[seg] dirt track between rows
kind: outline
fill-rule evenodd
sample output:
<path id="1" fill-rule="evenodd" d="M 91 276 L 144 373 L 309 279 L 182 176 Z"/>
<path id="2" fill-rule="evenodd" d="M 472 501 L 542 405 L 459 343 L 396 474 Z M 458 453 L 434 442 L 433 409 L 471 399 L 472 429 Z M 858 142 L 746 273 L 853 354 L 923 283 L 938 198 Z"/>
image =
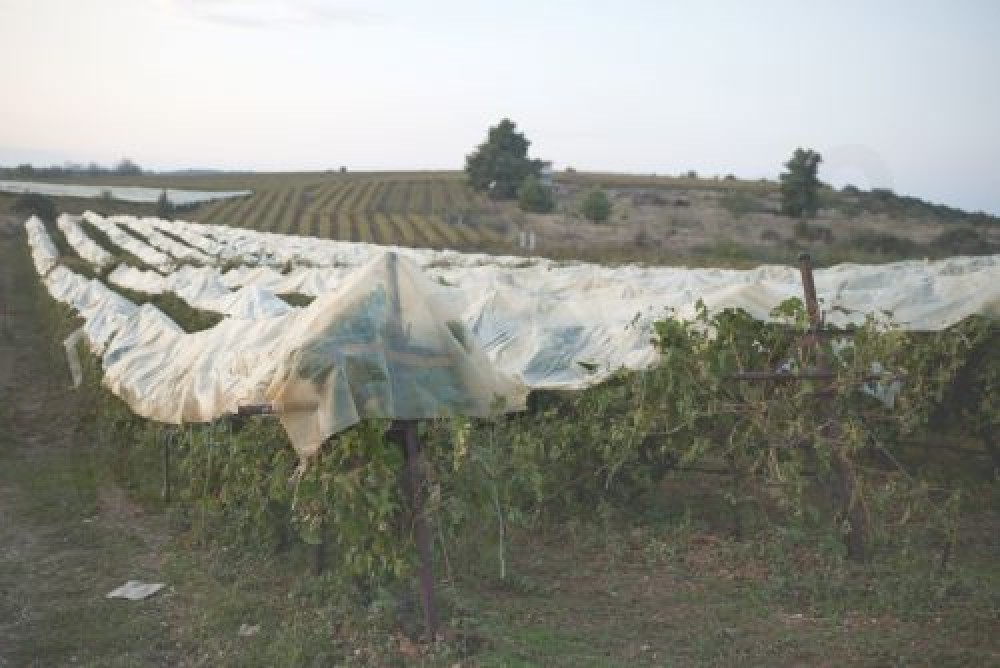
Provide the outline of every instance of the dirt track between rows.
<path id="1" fill-rule="evenodd" d="M 24 253 L 25 239 L 12 219 L 0 219 L 0 667 L 82 665 L 178 665 L 168 623 L 171 600 L 169 592 L 139 603 L 105 599 L 106 592 L 130 579 L 156 579 L 162 564 L 157 553 L 163 534 L 156 518 L 146 517 L 106 475 L 80 423 L 85 402 L 70 386 L 68 370 L 43 322 L 32 269 Z"/>

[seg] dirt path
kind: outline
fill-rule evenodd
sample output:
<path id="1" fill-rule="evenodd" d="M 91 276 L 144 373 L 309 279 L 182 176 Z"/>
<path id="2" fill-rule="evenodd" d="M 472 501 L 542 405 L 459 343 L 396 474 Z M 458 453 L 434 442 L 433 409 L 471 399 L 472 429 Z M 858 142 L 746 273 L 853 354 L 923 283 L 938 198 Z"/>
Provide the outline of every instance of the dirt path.
<path id="1" fill-rule="evenodd" d="M 106 600 L 104 594 L 129 579 L 164 582 L 157 548 L 165 535 L 156 518 L 145 516 L 127 501 L 126 495 L 110 481 L 80 426 L 83 403 L 70 387 L 66 364 L 41 322 L 42 314 L 33 289 L 34 273 L 23 252 L 25 237 L 12 231 L 9 221 L 0 220 L 0 666 L 124 665 L 179 665 L 169 626 L 172 593 L 169 589 L 146 601 Z"/>

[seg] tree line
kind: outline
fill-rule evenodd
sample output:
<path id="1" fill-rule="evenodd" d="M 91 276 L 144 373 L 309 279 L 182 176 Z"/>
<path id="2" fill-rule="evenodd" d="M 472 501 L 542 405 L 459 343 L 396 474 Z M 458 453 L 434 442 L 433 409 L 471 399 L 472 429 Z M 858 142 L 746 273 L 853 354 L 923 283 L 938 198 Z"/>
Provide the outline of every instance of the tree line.
<path id="1" fill-rule="evenodd" d="M 106 175 L 121 176 L 137 176 L 146 173 L 138 164 L 128 158 L 123 158 L 111 167 L 103 166 L 95 162 L 91 162 L 85 165 L 81 163 L 68 162 L 63 165 L 56 165 L 45 167 L 38 167 L 25 163 L 12 167 L 0 167 L 0 176 L 7 178 L 27 179 L 34 178 L 57 178 L 81 176 L 102 176 Z"/>

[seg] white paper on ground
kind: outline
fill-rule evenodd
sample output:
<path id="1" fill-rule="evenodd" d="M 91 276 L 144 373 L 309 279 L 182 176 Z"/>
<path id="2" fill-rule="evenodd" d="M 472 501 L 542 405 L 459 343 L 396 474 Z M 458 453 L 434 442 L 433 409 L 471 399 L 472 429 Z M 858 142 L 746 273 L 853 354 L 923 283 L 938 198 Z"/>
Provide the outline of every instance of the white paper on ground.
<path id="1" fill-rule="evenodd" d="M 134 601 L 145 599 L 155 594 L 165 587 L 165 584 L 159 583 L 143 583 L 139 581 L 129 580 L 124 584 L 105 595 L 107 599 L 120 598 Z"/>

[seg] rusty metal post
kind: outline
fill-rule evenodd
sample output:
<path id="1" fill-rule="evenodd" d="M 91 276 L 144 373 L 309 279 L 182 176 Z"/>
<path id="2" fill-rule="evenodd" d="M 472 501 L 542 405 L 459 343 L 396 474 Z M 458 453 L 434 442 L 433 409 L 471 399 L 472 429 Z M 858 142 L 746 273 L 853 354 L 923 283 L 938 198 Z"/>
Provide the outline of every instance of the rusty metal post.
<path id="1" fill-rule="evenodd" d="M 857 476 L 854 465 L 844 450 L 841 440 L 840 418 L 832 397 L 835 393 L 832 371 L 819 337 L 822 322 L 811 264 L 811 258 L 806 252 L 799 256 L 799 264 L 807 311 L 810 323 L 810 334 L 804 344 L 814 349 L 816 357 L 816 370 L 821 377 L 820 390 L 827 397 L 824 403 L 826 423 L 821 427 L 820 434 L 830 445 L 834 501 L 849 524 L 846 540 L 848 558 L 854 561 L 864 561 L 866 557 L 866 536 L 868 532 L 868 519 L 864 506 L 857 497 Z"/>
<path id="2" fill-rule="evenodd" d="M 811 256 L 807 253 L 802 253 L 799 257 L 799 266 L 807 311 L 812 329 L 817 332 L 821 325 L 821 318 L 811 263 Z"/>
<path id="3" fill-rule="evenodd" d="M 432 641 L 436 638 L 439 627 L 439 618 L 435 599 L 432 550 L 430 533 L 423 509 L 423 459 L 415 420 L 399 420 L 394 423 L 392 431 L 403 447 L 406 463 L 406 483 L 411 499 L 411 506 L 416 543 L 419 557 L 419 573 L 421 604 L 424 616 L 428 639 Z"/>

